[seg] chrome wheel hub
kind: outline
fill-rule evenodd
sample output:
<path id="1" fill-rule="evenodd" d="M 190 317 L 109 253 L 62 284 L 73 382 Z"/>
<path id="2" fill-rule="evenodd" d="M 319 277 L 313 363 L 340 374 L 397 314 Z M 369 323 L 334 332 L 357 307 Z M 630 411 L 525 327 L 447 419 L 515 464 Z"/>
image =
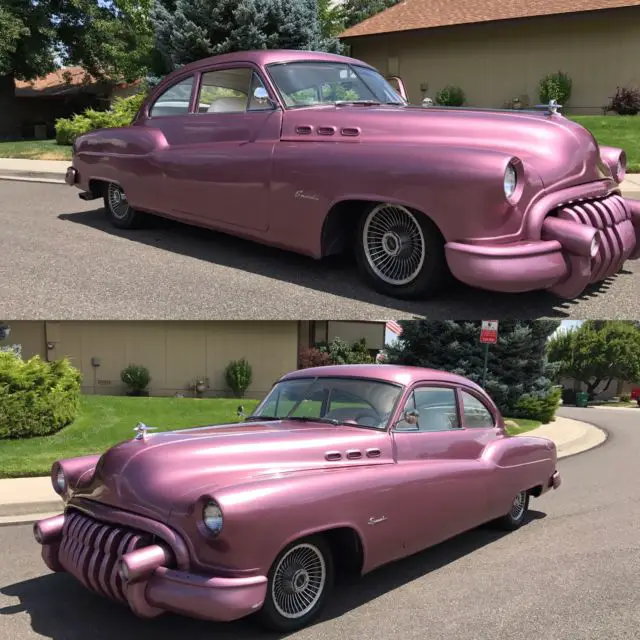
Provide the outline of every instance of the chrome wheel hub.
<path id="1" fill-rule="evenodd" d="M 326 581 L 326 566 L 323 555 L 318 548 L 311 544 L 303 543 L 292 548 L 280 559 L 274 571 L 271 588 L 272 599 L 277 612 L 284 617 L 290 619 L 297 619 L 309 613 L 317 603 L 323 592 Z"/>
<path id="2" fill-rule="evenodd" d="M 368 215 L 364 225 L 362 240 L 366 258 L 375 275 L 386 283 L 398 286 L 409 284 L 418 276 L 424 264 L 426 249 L 424 235 L 418 221 L 413 213 L 406 208 L 398 205 L 382 204 L 374 208 Z"/>
<path id="3" fill-rule="evenodd" d="M 511 517 L 516 521 L 522 518 L 524 514 L 525 510 L 526 500 L 527 495 L 525 491 L 519 493 L 514 500 L 510 513 Z"/>
<path id="4" fill-rule="evenodd" d="M 129 214 L 129 205 L 125 194 L 121 187 L 118 185 L 111 183 L 108 187 L 107 198 L 111 214 L 118 219 L 123 219 Z"/>

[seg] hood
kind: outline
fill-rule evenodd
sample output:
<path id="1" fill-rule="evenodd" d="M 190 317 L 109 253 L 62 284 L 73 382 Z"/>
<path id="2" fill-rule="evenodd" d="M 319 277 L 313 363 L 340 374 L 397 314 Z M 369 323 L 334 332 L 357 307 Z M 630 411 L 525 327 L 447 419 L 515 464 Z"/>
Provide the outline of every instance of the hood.
<path id="1" fill-rule="evenodd" d="M 318 135 L 316 131 L 334 127 L 338 131 L 349 127 L 352 136 L 341 136 L 343 142 L 406 143 L 421 143 L 431 148 L 435 145 L 442 146 L 442 157 L 446 162 L 447 148 L 470 148 L 504 152 L 518 157 L 529 167 L 536 171 L 546 188 L 562 183 L 562 188 L 608 177 L 611 173 L 601 160 L 597 143 L 591 133 L 580 125 L 558 114 L 550 116 L 540 112 L 460 109 L 432 107 L 427 108 L 382 106 L 378 107 L 348 106 L 336 107 L 331 106 L 324 108 L 290 110 L 286 113 L 282 139 L 298 141 L 320 139 L 331 140 L 326 133 Z M 305 127 L 314 127 L 314 134 L 300 133 Z"/>
<path id="2" fill-rule="evenodd" d="M 383 464 L 393 461 L 388 433 L 359 427 L 324 425 L 320 423 L 287 421 L 213 426 L 148 435 L 146 440 L 130 440 L 114 446 L 101 457 L 93 477 L 75 490 L 74 496 L 87 498 L 164 521 L 173 507 L 186 501 L 196 500 L 201 495 L 229 485 L 262 476 L 330 468 L 337 466 Z M 346 460 L 345 452 L 352 449 L 362 451 L 362 459 Z M 381 454 L 378 458 L 367 458 L 365 450 L 372 447 L 380 448 Z M 332 451 L 342 451 L 342 459 L 338 461 L 327 460 L 326 453 Z"/>

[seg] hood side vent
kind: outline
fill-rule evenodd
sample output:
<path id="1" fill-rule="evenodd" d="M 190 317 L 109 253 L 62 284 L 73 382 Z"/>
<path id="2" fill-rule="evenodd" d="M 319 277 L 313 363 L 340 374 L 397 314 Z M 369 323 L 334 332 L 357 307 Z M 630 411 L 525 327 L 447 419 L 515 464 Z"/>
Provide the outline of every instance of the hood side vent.
<path id="1" fill-rule="evenodd" d="M 328 461 L 338 461 L 342 459 L 342 454 L 338 451 L 329 451 L 325 453 L 325 459 Z"/>
<path id="2" fill-rule="evenodd" d="M 362 452 L 359 450 L 348 450 L 346 453 L 346 457 L 351 460 L 358 459 L 362 458 Z"/>
<path id="3" fill-rule="evenodd" d="M 361 132 L 360 128 L 354 127 L 345 127 L 341 129 L 341 135 L 347 137 L 357 137 L 359 136 Z"/>
<path id="4" fill-rule="evenodd" d="M 376 448 L 369 448 L 371 449 L 367 449 L 366 453 L 367 457 L 372 458 L 377 458 L 381 456 L 381 450 Z"/>
<path id="5" fill-rule="evenodd" d="M 298 126 L 297 126 L 295 131 L 299 135 L 311 135 L 313 132 L 313 127 L 309 125 L 300 125 Z"/>
<path id="6" fill-rule="evenodd" d="M 331 136 L 335 135 L 336 131 L 336 128 L 332 126 L 322 126 L 324 127 L 319 127 L 317 130 L 318 135 L 325 136 Z"/>

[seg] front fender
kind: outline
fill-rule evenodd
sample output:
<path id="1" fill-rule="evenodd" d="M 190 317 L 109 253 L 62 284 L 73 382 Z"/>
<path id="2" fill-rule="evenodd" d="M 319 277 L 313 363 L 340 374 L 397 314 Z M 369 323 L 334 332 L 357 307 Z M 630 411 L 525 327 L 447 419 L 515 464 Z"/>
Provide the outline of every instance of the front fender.
<path id="1" fill-rule="evenodd" d="M 190 545 L 195 562 L 199 567 L 220 568 L 234 573 L 265 575 L 280 551 L 293 540 L 327 530 L 345 527 L 351 529 L 359 536 L 364 560 L 364 570 L 372 560 L 369 556 L 371 528 L 366 526 L 375 504 L 384 503 L 393 474 L 384 474 L 384 464 L 370 467 L 356 467 L 315 472 L 289 473 L 226 487 L 207 494 L 220 505 L 224 518 L 223 530 L 218 538 L 207 538 L 197 520 L 202 516 L 188 507 L 177 507 L 170 513 L 169 524 L 182 531 Z"/>

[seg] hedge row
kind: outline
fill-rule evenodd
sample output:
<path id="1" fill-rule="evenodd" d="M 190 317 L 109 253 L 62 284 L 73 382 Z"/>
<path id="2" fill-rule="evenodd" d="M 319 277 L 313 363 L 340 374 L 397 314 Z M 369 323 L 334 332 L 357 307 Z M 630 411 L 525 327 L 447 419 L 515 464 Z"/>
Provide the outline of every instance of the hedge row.
<path id="1" fill-rule="evenodd" d="M 37 356 L 25 362 L 15 354 L 7 352 L 0 352 L 0 439 L 18 439 L 53 434 L 69 424 L 76 418 L 79 412 L 81 373 L 65 359 L 47 363 Z"/>

